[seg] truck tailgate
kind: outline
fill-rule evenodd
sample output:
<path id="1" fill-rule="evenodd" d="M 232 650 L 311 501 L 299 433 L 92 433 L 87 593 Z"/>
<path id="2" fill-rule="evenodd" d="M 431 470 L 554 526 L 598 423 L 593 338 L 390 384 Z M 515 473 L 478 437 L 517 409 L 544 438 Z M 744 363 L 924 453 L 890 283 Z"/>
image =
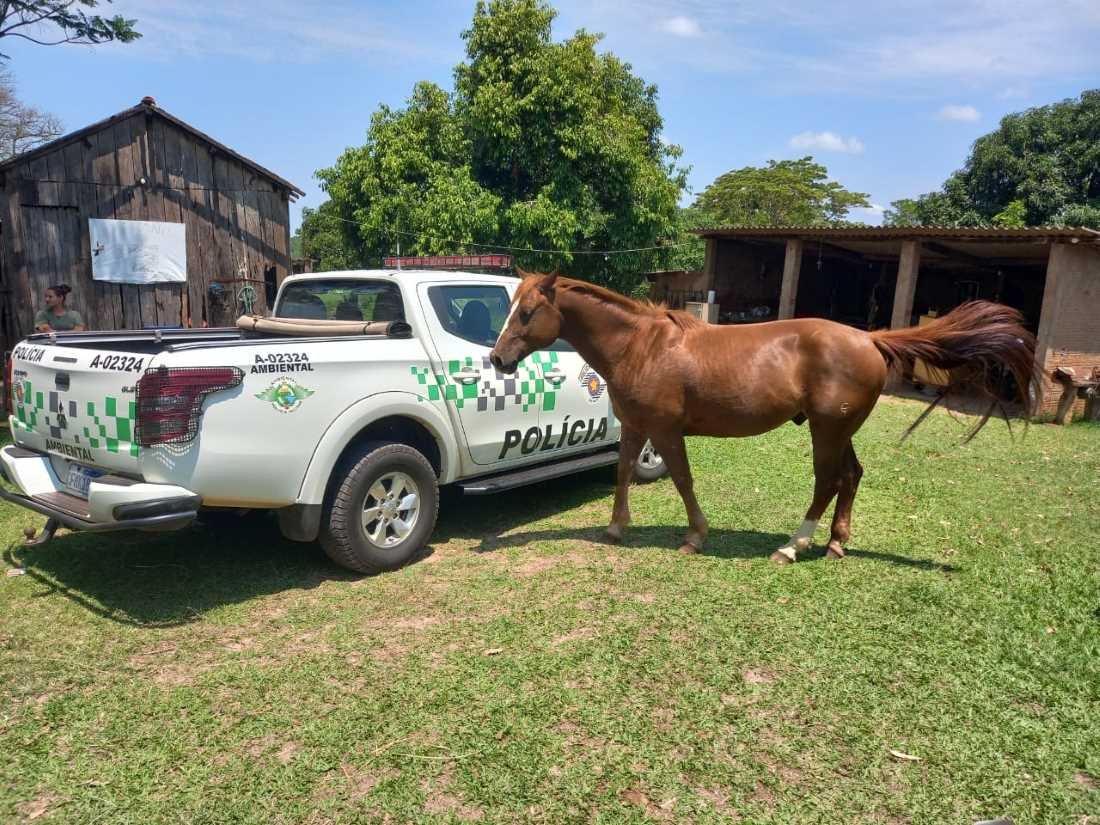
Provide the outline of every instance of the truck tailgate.
<path id="1" fill-rule="evenodd" d="M 24 344 L 13 350 L 12 381 L 14 434 L 24 446 L 51 453 L 59 477 L 69 462 L 131 474 L 139 473 L 139 448 L 133 435 L 136 416 L 135 392 L 137 380 L 153 359 L 149 354 L 132 355 L 92 349 Z"/>

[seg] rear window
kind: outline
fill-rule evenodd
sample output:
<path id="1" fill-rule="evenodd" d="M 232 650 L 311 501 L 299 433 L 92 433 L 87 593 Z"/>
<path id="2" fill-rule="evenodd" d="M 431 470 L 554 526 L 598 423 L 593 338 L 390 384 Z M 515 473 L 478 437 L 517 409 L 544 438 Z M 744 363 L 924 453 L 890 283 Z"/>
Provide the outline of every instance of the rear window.
<path id="1" fill-rule="evenodd" d="M 283 291 L 275 311 L 275 317 L 312 320 L 343 320 L 368 322 L 379 321 L 405 320 L 405 313 L 400 291 L 395 284 L 387 282 L 338 279 L 326 280 L 314 280 L 288 285 Z"/>

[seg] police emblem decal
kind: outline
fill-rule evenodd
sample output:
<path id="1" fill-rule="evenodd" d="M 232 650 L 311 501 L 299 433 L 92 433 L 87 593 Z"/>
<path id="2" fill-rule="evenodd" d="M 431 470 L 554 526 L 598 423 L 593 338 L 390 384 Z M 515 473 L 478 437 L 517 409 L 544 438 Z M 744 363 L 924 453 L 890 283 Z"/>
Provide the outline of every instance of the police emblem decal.
<path id="1" fill-rule="evenodd" d="M 595 403 L 599 401 L 605 393 L 607 388 L 606 381 L 594 370 L 586 363 L 581 366 L 579 379 L 581 386 L 585 389 L 589 403 Z"/>

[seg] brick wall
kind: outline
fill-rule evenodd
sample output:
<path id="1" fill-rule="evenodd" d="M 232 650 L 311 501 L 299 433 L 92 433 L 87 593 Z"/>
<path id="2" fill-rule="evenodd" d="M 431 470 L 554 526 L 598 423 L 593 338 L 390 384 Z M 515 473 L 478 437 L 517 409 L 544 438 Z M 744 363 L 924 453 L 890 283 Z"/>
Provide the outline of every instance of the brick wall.
<path id="1" fill-rule="evenodd" d="M 1044 375 L 1037 390 L 1035 416 L 1048 419 L 1055 413 L 1063 388 L 1051 380 L 1051 375 L 1058 366 L 1074 368 L 1078 377 L 1087 377 L 1094 368 L 1100 367 L 1100 247 L 1089 245 L 1054 244 L 1051 248 L 1038 335 L 1037 361 Z M 1075 417 L 1083 411 L 1084 401 L 1080 399 L 1074 409 Z"/>

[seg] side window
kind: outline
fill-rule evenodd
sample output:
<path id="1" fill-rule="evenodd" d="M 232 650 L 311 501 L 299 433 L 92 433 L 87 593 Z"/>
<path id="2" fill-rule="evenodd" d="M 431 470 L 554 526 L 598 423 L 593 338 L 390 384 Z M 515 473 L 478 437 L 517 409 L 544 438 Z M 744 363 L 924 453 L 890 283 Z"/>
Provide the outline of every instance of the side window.
<path id="1" fill-rule="evenodd" d="M 452 335 L 483 347 L 493 347 L 510 312 L 510 300 L 506 290 L 498 286 L 472 285 L 441 285 L 428 287 L 428 296 L 433 309 L 442 327 Z"/>

